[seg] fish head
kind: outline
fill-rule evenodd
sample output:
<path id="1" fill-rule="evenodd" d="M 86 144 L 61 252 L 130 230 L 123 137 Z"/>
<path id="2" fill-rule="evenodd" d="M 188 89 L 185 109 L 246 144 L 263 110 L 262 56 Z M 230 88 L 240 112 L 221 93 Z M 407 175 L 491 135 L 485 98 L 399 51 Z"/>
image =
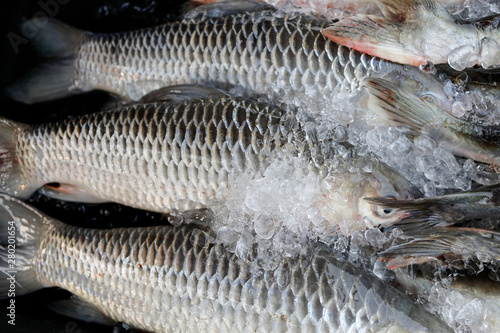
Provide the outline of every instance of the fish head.
<path id="1" fill-rule="evenodd" d="M 407 216 L 407 212 L 396 208 L 379 206 L 364 199 L 370 197 L 379 197 L 397 200 L 405 200 L 419 198 L 423 196 L 419 189 L 413 185 L 396 170 L 382 163 L 371 173 L 367 176 L 367 180 L 364 185 L 362 191 L 362 197 L 358 199 L 357 204 L 358 215 L 364 222 L 367 228 L 392 225 L 403 219 Z"/>
<path id="2" fill-rule="evenodd" d="M 322 200 L 318 202 L 316 208 L 320 211 L 321 215 L 329 224 L 334 225 L 345 235 L 368 228 L 393 224 L 404 217 L 405 212 L 400 212 L 396 209 L 388 209 L 374 205 L 364 199 L 368 197 L 379 197 L 399 199 L 409 199 L 421 197 L 421 192 L 395 170 L 380 162 L 371 172 L 353 173 L 345 173 L 341 175 L 327 177 L 324 187 Z"/>

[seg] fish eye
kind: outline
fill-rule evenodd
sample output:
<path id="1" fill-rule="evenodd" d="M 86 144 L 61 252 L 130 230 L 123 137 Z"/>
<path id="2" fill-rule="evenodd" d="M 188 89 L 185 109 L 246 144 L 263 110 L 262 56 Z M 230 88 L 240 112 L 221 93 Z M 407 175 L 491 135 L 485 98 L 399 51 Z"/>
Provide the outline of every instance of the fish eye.
<path id="1" fill-rule="evenodd" d="M 383 209 L 384 214 L 389 214 L 394 210 L 391 208 L 387 208 Z"/>
<path id="2" fill-rule="evenodd" d="M 376 217 L 383 218 L 387 218 L 392 216 L 396 211 L 395 209 L 387 207 L 382 207 L 377 205 L 373 205 L 372 208 L 372 212 Z"/>

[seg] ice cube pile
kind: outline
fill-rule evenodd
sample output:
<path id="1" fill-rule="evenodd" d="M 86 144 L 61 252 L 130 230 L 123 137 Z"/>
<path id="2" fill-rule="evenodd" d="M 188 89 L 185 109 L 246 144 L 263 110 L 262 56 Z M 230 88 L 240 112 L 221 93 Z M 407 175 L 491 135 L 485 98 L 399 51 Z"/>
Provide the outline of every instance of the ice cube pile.
<path id="1" fill-rule="evenodd" d="M 243 259 L 252 248 L 252 244 L 256 244 L 259 264 L 257 268 L 272 269 L 281 256 L 296 256 L 311 238 L 331 245 L 334 249 L 348 253 L 351 259 L 372 267 L 375 274 L 384 280 L 394 278 L 381 262 L 367 260 L 366 246 L 379 250 L 385 248 L 398 238 L 400 231 L 396 230 L 390 234 L 384 234 L 378 229 L 359 231 L 362 227 L 360 221 L 344 220 L 339 223 L 336 236 L 332 238 L 330 229 L 322 223 L 314 204 L 321 193 L 321 181 L 317 176 L 304 171 L 306 166 L 301 158 L 277 155 L 262 178 L 254 179 L 242 177 L 237 179 L 227 201 L 218 210 L 215 228 L 218 240 L 225 244 Z M 326 102 L 285 95 L 286 100 L 298 106 L 297 116 L 305 127 L 309 127 L 317 136 L 319 142 L 334 137 L 337 142 L 349 143 L 356 147 L 356 156 L 361 157 L 373 155 L 402 174 L 423 192 L 425 198 L 452 192 L 470 190 L 473 185 L 494 185 L 500 182 L 499 174 L 492 168 L 472 160 L 454 156 L 447 148 L 429 137 L 422 135 L 410 140 L 407 135 L 407 128 L 375 125 L 377 116 L 365 113 L 353 99 L 352 95 L 340 93 Z M 452 282 L 438 275 L 437 282 L 431 284 L 425 301 L 427 308 L 438 315 L 458 332 L 489 332 L 491 328 L 483 319 L 500 309 L 500 305 L 491 299 L 485 300 L 471 293 L 455 290 L 446 286 Z M 469 80 L 466 73 L 453 82 L 445 76 L 440 77 L 446 82 L 445 93 L 455 99 L 451 112 L 453 116 L 482 124 L 497 125 L 500 121 L 500 95 L 491 92 L 487 86 L 480 86 L 473 92 L 465 92 L 462 85 Z M 500 5 L 496 1 L 480 0 L 467 1 L 462 4 L 451 6 L 454 15 L 466 21 L 500 13 Z M 345 157 L 342 166 L 336 165 L 337 174 L 348 174 L 363 177 L 363 171 L 353 165 L 351 160 Z M 460 61 L 466 61 L 470 54 L 456 52 L 456 67 L 460 67 Z"/>

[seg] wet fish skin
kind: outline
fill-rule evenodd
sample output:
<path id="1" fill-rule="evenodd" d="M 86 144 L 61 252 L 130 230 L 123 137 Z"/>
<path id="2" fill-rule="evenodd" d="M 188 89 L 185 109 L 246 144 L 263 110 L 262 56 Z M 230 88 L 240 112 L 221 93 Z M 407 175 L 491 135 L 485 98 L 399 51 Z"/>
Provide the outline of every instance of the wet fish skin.
<path id="1" fill-rule="evenodd" d="M 390 196 L 402 199 L 419 197 L 420 192 L 394 170 L 380 163 L 360 179 L 352 179 L 347 175 L 332 180 L 328 178 L 335 152 L 334 145 L 339 143 L 327 141 L 318 144 L 313 135 L 309 135 L 295 115 L 271 105 L 218 92 L 207 95 L 203 87 L 204 97 L 188 98 L 178 102 L 162 101 L 120 107 L 116 109 L 37 126 L 29 126 L 0 119 L 0 161 L 0 185 L 3 192 L 25 199 L 44 184 L 61 183 L 60 193 L 68 188 L 69 193 L 61 193 L 64 200 L 93 202 L 113 201 L 133 207 L 163 213 L 204 208 L 216 209 L 218 204 L 227 200 L 227 191 L 242 176 L 254 179 L 262 176 L 273 158 L 279 152 L 304 159 L 304 166 L 318 182 L 317 209 L 327 225 L 336 230 L 343 219 L 358 221 L 367 216 L 359 226 L 371 227 L 391 222 L 391 216 L 375 216 L 370 204 L 360 198 L 370 196 Z M 174 97 L 182 95 L 183 88 L 174 88 L 178 93 Z M 191 88 L 187 88 L 190 94 L 195 94 Z M 50 194 L 53 187 L 43 193 Z"/>
<path id="2" fill-rule="evenodd" d="M 18 288 L 18 295 L 44 287 L 57 286 L 69 290 L 93 309 L 97 319 L 99 311 L 114 321 L 124 322 L 136 328 L 153 332 L 270 332 L 306 331 L 318 329 L 342 332 L 363 330 L 369 332 L 446 332 L 450 329 L 413 303 L 400 292 L 358 267 L 338 259 L 325 246 L 312 247 L 312 256 L 285 259 L 276 270 L 257 274 L 251 264 L 226 251 L 224 247 L 213 243 L 208 234 L 191 226 L 176 227 L 166 226 L 139 228 L 120 228 L 101 230 L 85 229 L 67 225 L 43 215 L 20 201 L 1 194 L 0 199 L 0 214 L 2 226 L 10 221 L 15 221 L 17 228 L 19 262 L 25 266 L 19 268 L 18 280 L 23 287 Z M 4 267 L 7 250 L 1 245 L 0 250 L 0 268 Z M 8 283 L 1 281 L 0 289 L 8 288 Z"/>
<path id="3" fill-rule="evenodd" d="M 24 198 L 41 185 L 54 182 L 75 185 L 95 197 L 158 212 L 168 212 L 172 209 L 187 210 L 205 207 L 210 199 L 214 199 L 218 190 L 227 186 L 231 175 L 247 172 L 257 175 L 266 169 L 266 158 L 294 137 L 292 127 L 283 133 L 287 119 L 281 109 L 240 98 L 223 95 L 188 100 L 179 104 L 167 102 L 139 104 L 38 126 L 11 125 L 16 128 L 13 139 L 16 143 L 14 155 L 21 174 L 13 173 L 11 181 L 4 173 L 3 189 Z"/>
<path id="4" fill-rule="evenodd" d="M 434 95 L 442 108 L 450 109 L 451 103 L 443 92 L 443 84 L 436 77 L 412 68 L 408 68 L 365 55 L 333 43 L 322 35 L 321 30 L 326 27 L 326 21 L 295 13 L 280 13 L 275 10 L 264 10 L 254 4 L 249 7 L 241 7 L 245 11 L 228 13 L 223 4 L 213 4 L 220 7 L 210 11 L 202 7 L 193 11 L 182 21 L 146 29 L 128 32 L 107 34 L 91 34 L 74 29 L 60 22 L 51 20 L 39 33 L 38 42 L 42 49 L 65 50 L 64 64 L 52 62 L 9 89 L 11 97 L 22 102 L 31 103 L 57 98 L 76 92 L 100 89 L 134 100 L 155 89 L 165 86 L 181 84 L 206 84 L 225 89 L 234 86 L 241 87 L 253 94 L 271 94 L 315 97 L 320 101 L 329 101 L 333 95 L 341 91 L 359 91 L 362 80 L 368 77 L 389 76 L 395 79 L 417 81 L 419 85 L 417 93 Z"/>
<path id="5" fill-rule="evenodd" d="M 282 18 L 274 16 L 274 11 L 270 10 L 219 17 L 188 21 L 127 33 L 90 35 L 80 46 L 77 57 L 74 88 L 84 90 L 101 89 L 134 99 L 126 89 L 136 82 L 158 81 L 165 85 L 207 82 L 226 85 L 236 85 L 257 93 L 268 93 L 274 90 L 292 89 L 302 92 L 316 84 L 321 90 L 333 92 L 342 86 L 346 89 L 357 89 L 360 80 L 371 72 L 383 71 L 383 66 L 392 67 L 376 60 L 364 59 L 365 63 L 361 62 L 360 54 L 352 54 L 348 48 L 339 48 L 325 39 L 320 32 L 324 22 L 295 14 L 287 14 Z M 276 89 L 270 86 L 275 83 Z"/>

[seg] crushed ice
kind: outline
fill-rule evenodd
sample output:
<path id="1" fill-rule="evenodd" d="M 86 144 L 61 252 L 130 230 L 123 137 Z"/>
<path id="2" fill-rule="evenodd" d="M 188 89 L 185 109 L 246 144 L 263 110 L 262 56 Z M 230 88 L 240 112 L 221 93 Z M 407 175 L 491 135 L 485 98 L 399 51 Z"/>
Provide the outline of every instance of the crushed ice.
<path id="1" fill-rule="evenodd" d="M 500 13 L 500 2 L 493 0 L 464 0 L 452 5 L 448 6 L 448 9 L 454 16 L 463 20 L 476 20 L 481 18 L 490 16 L 495 15 Z"/>
<path id="2" fill-rule="evenodd" d="M 256 249 L 258 269 L 274 269 L 283 256 L 294 257 L 306 249 L 305 245 L 311 238 L 331 245 L 334 250 L 347 252 L 353 261 L 367 260 L 364 248 L 369 246 L 377 250 L 385 248 L 402 233 L 397 229 L 391 234 L 382 233 L 378 228 L 364 230 L 363 221 L 356 221 L 351 218 L 343 218 L 334 226 L 326 224 L 317 202 L 321 199 L 326 180 L 308 170 L 307 162 L 302 158 L 281 153 L 274 157 L 263 176 L 255 179 L 242 175 L 235 177 L 225 200 L 217 207 L 214 228 L 218 240 L 242 259 Z M 309 133 L 313 133 L 319 142 L 328 140 L 344 144 L 335 146 L 335 153 L 342 157 L 343 165 L 332 165 L 333 172 L 358 174 L 363 178 L 363 172 L 357 173 L 349 157 L 351 152 L 346 146 L 350 144 L 356 147 L 357 158 L 372 154 L 404 176 L 427 197 L 471 189 L 474 183 L 485 185 L 497 184 L 500 180 L 495 171 L 470 159 L 457 158 L 442 145 L 424 135 L 418 136 L 410 140 L 404 127 L 375 126 L 376 116 L 366 113 L 355 100 L 350 92 L 343 91 L 329 99 L 316 98 L 318 92 L 309 87 L 306 95 L 287 92 L 279 98 L 298 108 L 297 117 Z M 484 300 L 459 291 L 451 291 L 441 285 L 442 281 L 433 285 L 428 301 L 434 313 L 460 332 L 487 332 L 488 328 L 483 319 L 488 310 Z M 454 101 L 449 111 L 455 117 L 485 124 L 498 124 L 500 117 L 498 105 L 499 99 L 496 89 L 486 86 L 475 86 L 468 92 L 463 87 L 468 81 L 468 76 L 464 74 L 452 81 L 446 76 L 439 77 L 446 83 L 444 93 Z M 476 49 L 456 49 L 450 56 L 450 66 L 460 69 L 466 67 L 473 61 L 482 61 L 485 66 L 497 53 L 498 44 L 484 40 L 484 55 L 477 55 Z M 462 18 L 475 18 L 500 12 L 500 5 L 493 1 L 475 0 L 466 0 L 462 5 L 452 5 L 453 14 Z M 372 263 L 373 272 L 382 279 L 391 279 L 391 274 L 379 260 Z M 268 96 L 268 100 L 275 101 L 275 96 Z M 278 87 L 287 83 L 277 82 Z M 372 167 L 367 165 L 365 172 Z"/>

